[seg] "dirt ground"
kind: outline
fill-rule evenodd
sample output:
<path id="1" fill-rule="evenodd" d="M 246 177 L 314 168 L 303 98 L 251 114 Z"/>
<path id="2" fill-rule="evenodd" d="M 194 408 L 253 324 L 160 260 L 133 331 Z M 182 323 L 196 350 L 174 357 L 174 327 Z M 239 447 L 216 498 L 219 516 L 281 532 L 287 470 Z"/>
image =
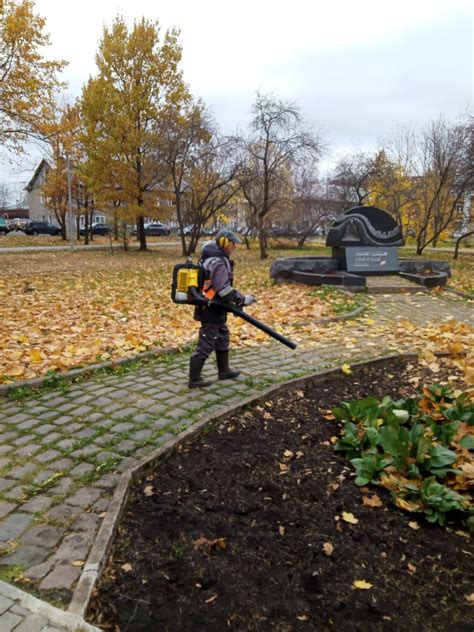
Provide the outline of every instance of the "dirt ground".
<path id="1" fill-rule="evenodd" d="M 459 632 L 474 630 L 474 607 L 465 597 L 473 592 L 474 547 L 461 523 L 449 523 L 446 529 L 426 523 L 420 514 L 404 513 L 391 504 L 389 494 L 382 489 L 360 490 L 353 481 L 351 464 L 331 448 L 331 437 L 339 433 L 339 422 L 326 419 L 329 408 L 342 402 L 371 395 L 405 396 L 414 393 L 415 376 L 420 376 L 420 384 L 439 382 L 456 372 L 449 366 L 442 367 L 438 374 L 398 359 L 384 365 L 373 365 L 286 393 L 235 416 L 182 449 L 136 487 L 126 508 L 108 564 L 89 610 L 89 620 L 105 630 L 136 632 L 172 631 L 181 632 L 340 630 L 380 631 L 419 630 Z M 363 495 L 370 498 L 373 491 L 381 498 L 383 506 L 372 508 L 361 503 Z M 354 525 L 341 518 L 344 511 L 352 514 L 359 521 Z M 373 586 L 367 589 L 354 589 L 354 582 L 363 580 Z"/>

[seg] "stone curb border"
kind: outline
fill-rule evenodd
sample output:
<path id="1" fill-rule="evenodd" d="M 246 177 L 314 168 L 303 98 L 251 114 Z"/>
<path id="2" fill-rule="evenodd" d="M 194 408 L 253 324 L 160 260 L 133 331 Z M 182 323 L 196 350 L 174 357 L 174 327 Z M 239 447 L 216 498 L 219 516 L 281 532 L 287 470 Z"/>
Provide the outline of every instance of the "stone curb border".
<path id="1" fill-rule="evenodd" d="M 154 357 L 165 355 L 177 354 L 182 350 L 187 348 L 188 344 L 180 348 L 176 347 L 169 347 L 161 349 L 156 349 L 144 352 L 123 358 L 89 365 L 61 373 L 55 373 L 54 377 L 67 381 L 72 381 L 74 378 L 86 375 L 93 372 L 117 366 L 123 366 L 141 360 L 145 360 Z M 25 388 L 34 389 L 42 386 L 49 378 L 45 376 L 6 384 L 0 384 L 0 397 L 5 396 L 11 391 L 21 388 Z"/>
<path id="2" fill-rule="evenodd" d="M 474 296 L 453 288 L 447 287 L 446 286 L 442 289 L 449 292 L 466 299 L 470 300 L 474 300 Z"/>
<path id="3" fill-rule="evenodd" d="M 269 387 L 258 394 L 244 399 L 236 406 L 229 407 L 216 415 L 207 415 L 198 422 L 181 433 L 178 437 L 171 439 L 157 450 L 140 461 L 132 468 L 123 474 L 116 488 L 97 536 L 81 574 L 67 612 L 84 618 L 87 611 L 92 593 L 100 574 L 113 540 L 119 520 L 125 507 L 131 485 L 135 481 L 139 480 L 147 471 L 152 470 L 171 456 L 179 446 L 197 435 L 208 425 L 216 425 L 230 416 L 236 414 L 250 404 L 255 404 L 270 397 L 299 387 L 303 387 L 310 383 L 317 383 L 336 376 L 340 374 L 340 367 L 297 378 Z M 354 363 L 350 365 L 356 367 L 379 364 L 394 359 L 416 360 L 419 355 L 412 353 L 403 353 L 384 356 L 367 361 Z M 436 355 L 445 356 L 450 354 L 444 353 Z"/>
<path id="4" fill-rule="evenodd" d="M 0 580 L 0 594 L 12 600 L 19 606 L 46 618 L 50 624 L 59 626 L 75 632 L 100 632 L 98 628 L 84 621 L 83 618 L 75 614 L 65 611 L 37 598 L 34 596 L 18 588 Z M 19 625 L 23 630 L 23 625 Z"/>
<path id="5" fill-rule="evenodd" d="M 177 354 L 190 349 L 193 343 L 189 342 L 180 347 L 169 347 L 161 349 L 156 349 L 144 352 L 123 358 L 85 366 L 62 373 L 58 373 L 53 376 L 66 381 L 72 381 L 74 378 L 83 376 L 96 371 L 118 366 L 122 366 L 143 360 L 163 355 Z M 0 384 L 0 397 L 6 396 L 10 391 L 22 388 L 34 389 L 43 386 L 49 377 L 44 376 L 27 380 L 19 381 L 7 384 Z M 367 308 L 363 305 L 344 315 L 319 319 L 313 322 L 316 324 L 324 324 L 330 322 L 334 322 L 343 321 L 357 316 Z"/>

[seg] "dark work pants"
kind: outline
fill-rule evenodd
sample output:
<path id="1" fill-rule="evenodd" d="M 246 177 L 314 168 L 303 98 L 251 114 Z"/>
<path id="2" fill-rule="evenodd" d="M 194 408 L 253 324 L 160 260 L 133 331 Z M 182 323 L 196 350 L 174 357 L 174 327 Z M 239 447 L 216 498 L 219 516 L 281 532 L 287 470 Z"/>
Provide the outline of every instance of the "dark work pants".
<path id="1" fill-rule="evenodd" d="M 199 357 L 207 359 L 213 351 L 229 351 L 229 330 L 226 324 L 204 323 L 200 326 L 198 343 L 192 357 Z"/>

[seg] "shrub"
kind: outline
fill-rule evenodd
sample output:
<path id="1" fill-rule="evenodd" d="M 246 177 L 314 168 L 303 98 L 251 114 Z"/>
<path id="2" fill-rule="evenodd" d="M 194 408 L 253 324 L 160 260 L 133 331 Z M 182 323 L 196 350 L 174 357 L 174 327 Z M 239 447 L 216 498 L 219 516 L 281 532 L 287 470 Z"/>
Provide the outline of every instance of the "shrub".
<path id="1" fill-rule="evenodd" d="M 424 387 L 420 396 L 393 401 L 389 396 L 380 401 L 372 397 L 345 403 L 333 409 L 334 416 L 344 423 L 341 436 L 334 446 L 335 450 L 345 452 L 355 470 L 355 483 L 360 486 L 370 483 L 382 486 L 389 490 L 396 505 L 408 511 L 423 512 L 428 521 L 444 525 L 450 512 L 459 511 L 468 514 L 474 512 L 468 490 L 472 477 L 474 441 L 474 403 L 469 400 L 468 394 L 456 395 L 448 386 L 436 384 Z"/>

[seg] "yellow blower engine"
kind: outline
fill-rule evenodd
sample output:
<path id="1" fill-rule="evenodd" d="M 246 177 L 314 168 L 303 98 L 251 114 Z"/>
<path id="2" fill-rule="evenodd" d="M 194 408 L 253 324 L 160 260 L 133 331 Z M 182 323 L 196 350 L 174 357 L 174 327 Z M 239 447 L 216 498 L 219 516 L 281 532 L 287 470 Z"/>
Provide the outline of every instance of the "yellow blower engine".
<path id="1" fill-rule="evenodd" d="M 203 269 L 189 260 L 185 263 L 176 265 L 173 270 L 172 291 L 171 297 L 174 302 L 180 304 L 191 304 L 196 305 L 196 301 L 191 299 L 189 293 L 191 288 L 195 288 L 199 292 L 201 291 L 203 282 Z"/>

